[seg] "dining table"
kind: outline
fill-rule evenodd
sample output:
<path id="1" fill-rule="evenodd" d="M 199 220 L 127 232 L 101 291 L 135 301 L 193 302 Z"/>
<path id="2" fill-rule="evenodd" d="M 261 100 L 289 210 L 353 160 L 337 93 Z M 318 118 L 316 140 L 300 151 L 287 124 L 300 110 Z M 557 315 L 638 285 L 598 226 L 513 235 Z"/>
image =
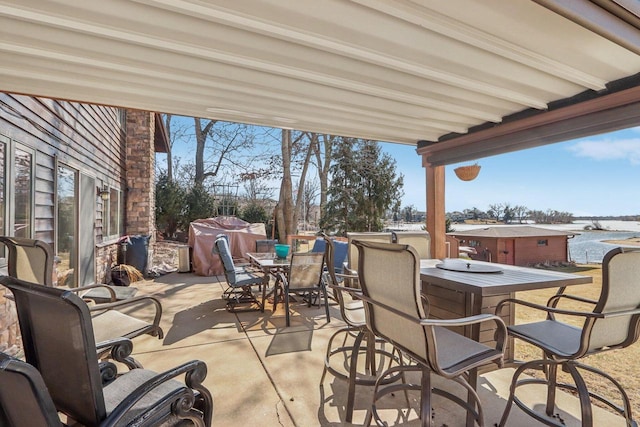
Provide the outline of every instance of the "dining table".
<path id="1" fill-rule="evenodd" d="M 420 263 L 420 276 L 423 293 L 429 301 L 429 318 L 448 319 L 466 317 L 484 313 L 495 314 L 496 304 L 505 299 L 515 297 L 516 292 L 562 287 L 592 283 L 592 277 L 537 268 L 524 267 L 461 259 L 422 259 Z M 490 346 L 495 346 L 494 334 L 496 327 L 490 322 L 485 322 L 481 325 L 477 325 L 455 328 L 456 331 L 472 339 Z M 515 323 L 515 306 L 509 303 L 506 309 L 499 314 L 507 326 Z M 505 351 L 505 360 L 507 364 L 514 361 L 514 339 L 508 336 Z M 472 387 L 477 388 L 477 375 L 487 369 L 481 371 L 475 370 L 469 374 L 469 381 Z M 473 425 L 472 417 L 467 417 L 467 426 Z"/>
<path id="2" fill-rule="evenodd" d="M 274 301 L 274 311 L 279 298 L 282 298 L 282 279 L 279 273 L 286 273 L 289 268 L 291 260 L 290 254 L 287 258 L 278 258 L 274 252 L 249 252 L 245 254 L 249 260 L 250 264 L 259 269 L 265 274 L 265 282 L 262 288 L 262 311 L 264 311 L 264 304 L 267 298 L 273 295 Z M 267 290 L 271 276 L 275 279 L 274 286 Z"/>

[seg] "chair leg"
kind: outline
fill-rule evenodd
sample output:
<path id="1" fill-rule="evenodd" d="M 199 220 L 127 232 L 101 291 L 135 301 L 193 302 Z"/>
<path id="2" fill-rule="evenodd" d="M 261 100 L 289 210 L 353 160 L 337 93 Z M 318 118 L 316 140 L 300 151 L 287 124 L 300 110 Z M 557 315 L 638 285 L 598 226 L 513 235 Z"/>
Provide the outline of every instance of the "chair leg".
<path id="1" fill-rule="evenodd" d="M 433 423 L 432 415 L 431 390 L 431 375 L 430 371 L 426 369 L 422 369 L 421 384 L 421 400 L 420 413 L 421 423 L 422 427 L 432 427 Z"/>
<path id="2" fill-rule="evenodd" d="M 288 287 L 285 286 L 283 292 L 284 302 L 285 306 L 286 326 L 287 327 L 291 326 L 290 325 L 290 321 L 289 304 L 289 296 Z"/>
<path id="3" fill-rule="evenodd" d="M 328 296 L 327 292 L 326 287 L 323 286 L 321 291 L 324 295 L 325 314 L 326 314 L 327 323 L 330 323 L 331 319 L 330 318 L 328 302 Z"/>

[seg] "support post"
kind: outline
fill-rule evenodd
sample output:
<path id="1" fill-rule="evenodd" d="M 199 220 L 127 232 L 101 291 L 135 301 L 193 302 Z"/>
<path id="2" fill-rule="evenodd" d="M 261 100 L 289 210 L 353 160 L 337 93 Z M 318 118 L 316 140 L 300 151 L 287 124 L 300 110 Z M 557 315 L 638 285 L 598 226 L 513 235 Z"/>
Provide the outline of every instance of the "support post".
<path id="1" fill-rule="evenodd" d="M 445 200 L 445 166 L 434 166 L 426 162 L 426 156 L 423 156 L 423 165 L 426 171 L 426 184 L 427 230 L 430 234 L 431 238 L 431 253 L 433 258 L 441 259 L 446 258 L 446 243 Z"/>

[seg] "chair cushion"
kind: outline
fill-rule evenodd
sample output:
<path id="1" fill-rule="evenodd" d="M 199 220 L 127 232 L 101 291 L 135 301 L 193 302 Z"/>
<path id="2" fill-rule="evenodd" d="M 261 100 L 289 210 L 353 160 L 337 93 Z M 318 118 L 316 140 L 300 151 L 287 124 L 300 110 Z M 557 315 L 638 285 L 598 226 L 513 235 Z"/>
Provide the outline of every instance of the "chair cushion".
<path id="1" fill-rule="evenodd" d="M 582 329 L 561 322 L 550 320 L 510 326 L 508 328 L 510 334 L 539 347 L 553 354 L 564 357 L 573 355 L 579 348 L 582 331 Z"/>
<path id="2" fill-rule="evenodd" d="M 356 326 L 362 326 L 366 325 L 364 305 L 362 300 L 348 300 L 349 296 L 345 295 L 344 308 L 344 315 L 348 318 L 344 320 L 350 324 Z"/>
<path id="3" fill-rule="evenodd" d="M 115 310 L 102 311 L 92 315 L 92 320 L 96 344 L 97 343 L 118 337 L 130 337 L 135 333 L 143 329 L 148 328 L 151 324 Z"/>
<path id="4" fill-rule="evenodd" d="M 262 284 L 264 280 L 264 275 L 254 273 L 242 268 L 237 268 L 235 271 L 235 276 L 236 280 L 235 283 L 229 283 L 233 287 L 240 287 L 250 285 Z"/>
<path id="5" fill-rule="evenodd" d="M 454 374 L 465 364 L 473 359 L 484 360 L 484 364 L 493 359 L 500 353 L 494 349 L 443 327 L 435 327 L 435 332 L 437 347 L 438 362 L 443 371 Z M 469 369 L 468 365 L 464 370 Z"/>
<path id="6" fill-rule="evenodd" d="M 158 374 L 155 372 L 143 369 L 134 369 L 118 377 L 111 383 L 104 387 L 103 392 L 107 416 L 126 398 L 138 387 Z M 127 425 L 130 420 L 144 412 L 149 408 L 155 407 L 169 395 L 179 390 L 187 390 L 185 384 L 175 380 L 169 380 L 156 387 L 142 398 L 123 418 L 118 425 Z M 164 402 L 164 408 L 157 413 L 158 418 L 165 418 L 170 412 L 171 402 Z"/>

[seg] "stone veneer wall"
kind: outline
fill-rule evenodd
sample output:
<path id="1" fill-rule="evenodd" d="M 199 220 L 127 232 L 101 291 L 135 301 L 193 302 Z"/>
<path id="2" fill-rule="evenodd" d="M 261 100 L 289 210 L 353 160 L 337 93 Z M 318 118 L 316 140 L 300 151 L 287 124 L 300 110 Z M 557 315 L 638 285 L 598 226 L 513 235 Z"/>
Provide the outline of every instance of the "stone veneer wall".
<path id="1" fill-rule="evenodd" d="M 4 287 L 0 293 L 0 351 L 13 356 L 18 355 L 21 351 L 22 346 L 17 317 L 14 303 L 5 297 L 5 293 L 10 292 Z"/>

